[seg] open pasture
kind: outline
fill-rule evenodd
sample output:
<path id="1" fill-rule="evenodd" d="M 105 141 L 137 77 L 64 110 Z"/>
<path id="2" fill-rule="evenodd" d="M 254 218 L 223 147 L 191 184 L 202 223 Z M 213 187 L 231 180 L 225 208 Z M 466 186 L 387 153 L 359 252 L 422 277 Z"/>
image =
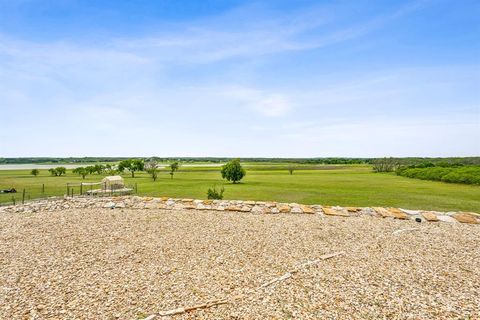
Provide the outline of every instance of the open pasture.
<path id="1" fill-rule="evenodd" d="M 123 174 L 126 184 L 137 185 L 139 195 L 205 199 L 208 188 L 225 186 L 225 199 L 266 200 L 312 204 L 351 206 L 392 206 L 410 209 L 438 210 L 442 211 L 457 210 L 480 212 L 480 186 L 455 184 L 406 178 L 389 173 L 373 173 L 369 165 L 298 165 L 291 176 L 288 171 L 288 164 L 261 163 L 263 164 L 244 163 L 248 175 L 238 184 L 232 184 L 222 180 L 219 167 L 205 166 L 181 167 L 172 180 L 166 170 L 161 170 L 157 181 L 153 182 L 149 175 L 143 172 L 136 173 L 133 179 L 128 172 Z M 56 177 L 50 176 L 46 170 L 42 170 L 37 178 L 31 175 L 29 170 L 0 170 L 0 189 L 16 188 L 17 194 L 0 194 L 0 203 L 12 202 L 12 196 L 21 201 L 23 187 L 26 189 L 26 198 L 32 199 L 42 196 L 42 184 L 46 185 L 44 195 L 49 196 L 65 194 L 67 182 L 90 182 L 99 181 L 104 177 L 100 175 L 88 175 L 85 180 L 68 170 L 66 176 Z"/>

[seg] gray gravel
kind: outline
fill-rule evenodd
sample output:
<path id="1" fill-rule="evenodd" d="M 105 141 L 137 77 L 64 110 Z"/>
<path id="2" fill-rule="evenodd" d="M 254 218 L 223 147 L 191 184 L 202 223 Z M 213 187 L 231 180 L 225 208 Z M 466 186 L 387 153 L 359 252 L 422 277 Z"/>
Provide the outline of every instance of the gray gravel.
<path id="1" fill-rule="evenodd" d="M 187 313 L 173 318 L 244 319 L 287 318 L 306 319 L 480 319 L 480 225 L 433 223 L 419 224 L 415 222 L 367 217 L 321 217 L 317 215 L 260 215 L 230 212 L 111 209 L 72 209 L 59 212 L 40 212 L 31 214 L 5 213 L 0 216 L 0 319 L 140 319 L 159 311 L 194 305 L 214 299 L 231 299 L 233 303 Z M 326 260 L 302 270 L 286 280 L 263 289 L 255 289 L 298 265 L 338 251 L 345 251 L 345 255 Z M 419 228 L 393 235 L 393 230 Z"/>

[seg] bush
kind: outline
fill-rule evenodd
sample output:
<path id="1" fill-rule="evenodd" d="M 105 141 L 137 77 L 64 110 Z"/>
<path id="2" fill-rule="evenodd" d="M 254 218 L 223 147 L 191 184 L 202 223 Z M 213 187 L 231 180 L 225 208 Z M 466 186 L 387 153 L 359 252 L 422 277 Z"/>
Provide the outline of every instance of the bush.
<path id="1" fill-rule="evenodd" d="M 32 169 L 31 172 L 32 175 L 36 177 L 37 176 L 39 175 L 40 171 L 37 169 Z"/>
<path id="2" fill-rule="evenodd" d="M 230 161 L 222 167 L 221 173 L 222 177 L 228 181 L 232 181 L 234 184 L 241 180 L 246 174 L 246 171 L 242 167 L 239 159 L 235 159 Z"/>
<path id="3" fill-rule="evenodd" d="M 451 183 L 476 184 L 480 184 L 480 166 L 464 166 L 455 164 L 452 166 L 446 167 L 442 166 L 426 167 L 420 167 L 414 166 L 397 169 L 397 175 L 425 180 L 441 181 Z"/>
<path id="4" fill-rule="evenodd" d="M 214 186 L 213 189 L 209 188 L 207 192 L 207 195 L 208 199 L 219 199 L 219 200 L 223 199 L 224 188 L 223 185 L 219 192 L 216 188 L 216 186 Z"/>

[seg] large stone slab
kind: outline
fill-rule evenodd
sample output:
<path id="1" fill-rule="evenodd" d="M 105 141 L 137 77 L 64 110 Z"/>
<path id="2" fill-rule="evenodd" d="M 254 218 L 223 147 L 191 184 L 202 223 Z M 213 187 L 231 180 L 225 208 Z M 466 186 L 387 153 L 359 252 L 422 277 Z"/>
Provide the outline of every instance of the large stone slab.
<path id="1" fill-rule="evenodd" d="M 336 210 L 328 207 L 323 207 L 323 212 L 327 215 L 340 216 L 347 217 L 351 216 L 349 214 L 345 212 L 340 210 Z"/>
<path id="2" fill-rule="evenodd" d="M 390 217 L 398 219 L 404 219 L 402 220 L 408 219 L 408 215 L 402 211 L 396 208 L 389 208 L 377 207 L 372 208 L 383 217 L 386 218 L 386 217 Z"/>
<path id="3" fill-rule="evenodd" d="M 462 223 L 475 224 L 480 224 L 480 221 L 478 216 L 472 213 L 464 212 L 459 212 L 452 215 L 453 219 L 454 218 L 458 221 Z"/>
<path id="4" fill-rule="evenodd" d="M 424 211 L 423 213 L 422 211 L 422 216 L 428 221 L 432 222 L 436 222 L 440 220 L 439 219 L 435 213 L 428 211 Z"/>

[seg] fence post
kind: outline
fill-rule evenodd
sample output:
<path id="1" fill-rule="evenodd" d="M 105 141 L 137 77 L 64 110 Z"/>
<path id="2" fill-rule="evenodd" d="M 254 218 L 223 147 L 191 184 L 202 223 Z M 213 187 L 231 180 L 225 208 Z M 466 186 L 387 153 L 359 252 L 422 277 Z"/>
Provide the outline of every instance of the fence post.
<path id="1" fill-rule="evenodd" d="M 80 186 L 80 195 L 84 194 L 83 193 L 82 190 L 83 192 L 83 183 L 81 183 Z"/>
<path id="2" fill-rule="evenodd" d="M 45 191 L 45 186 L 46 185 L 42 184 L 42 195 L 44 195 Z"/>
<path id="3" fill-rule="evenodd" d="M 16 200 L 14 196 L 12 196 L 12 199 L 13 205 L 16 205 Z"/>
<path id="4" fill-rule="evenodd" d="M 25 200 L 25 188 L 23 188 L 22 195 L 22 204 L 24 204 Z"/>

